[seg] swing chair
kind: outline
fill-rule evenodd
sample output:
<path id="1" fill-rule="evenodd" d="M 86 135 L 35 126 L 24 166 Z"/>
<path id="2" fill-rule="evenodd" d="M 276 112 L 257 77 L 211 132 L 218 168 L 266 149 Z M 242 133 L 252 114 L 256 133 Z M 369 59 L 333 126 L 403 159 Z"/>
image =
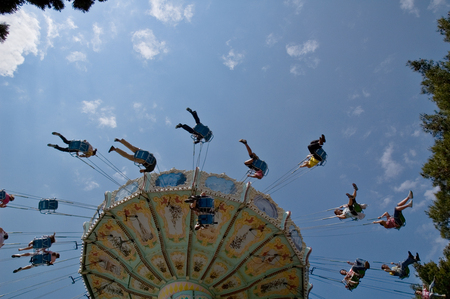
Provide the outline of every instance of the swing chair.
<path id="1" fill-rule="evenodd" d="M 319 166 L 324 166 L 326 164 L 327 158 L 327 153 L 321 148 L 316 151 L 316 154 L 322 158 L 322 160 L 316 165 Z M 312 158 L 314 158 L 313 156 Z"/>
<path id="2" fill-rule="evenodd" d="M 214 136 L 211 130 L 206 126 L 200 123 L 193 128 L 193 129 L 196 134 L 192 134 L 191 137 L 194 141 L 197 140 L 197 134 L 205 141 L 201 141 L 202 143 L 209 142 L 214 138 Z"/>
<path id="3" fill-rule="evenodd" d="M 55 213 L 57 208 L 58 208 L 58 201 L 55 199 L 41 199 L 39 203 L 38 208 L 41 214 L 48 214 Z"/>
<path id="4" fill-rule="evenodd" d="M 2 190 L 0 190 L 0 201 L 3 201 L 6 197 L 6 193 L 4 189 Z"/>
<path id="5" fill-rule="evenodd" d="M 266 176 L 269 172 L 268 166 L 266 162 L 262 160 L 258 159 L 256 160 L 254 160 L 250 168 L 253 170 L 257 171 L 259 170 L 263 172 L 263 176 Z"/>
<path id="6" fill-rule="evenodd" d="M 51 237 L 47 236 L 44 237 L 36 238 L 33 239 L 32 244 L 34 250 L 45 249 L 50 248 L 52 243 L 51 241 Z"/>
<path id="7" fill-rule="evenodd" d="M 49 253 L 45 253 L 43 254 L 38 254 L 31 257 L 30 262 L 34 266 L 38 266 L 46 264 L 49 264 L 51 261 L 51 254 Z"/>
<path id="8" fill-rule="evenodd" d="M 149 167 L 153 166 L 153 171 L 155 164 L 156 166 L 156 159 L 154 156 L 154 155 L 147 151 L 139 149 L 139 150 L 135 152 L 134 157 L 135 158 L 144 160 L 144 163 L 142 165 L 147 168 L 146 164 Z M 140 167 L 141 163 L 135 162 L 135 165 L 139 167 Z"/>
<path id="9" fill-rule="evenodd" d="M 88 153 L 90 144 L 86 141 L 76 140 L 72 140 L 74 141 L 70 141 L 70 143 L 68 147 L 69 150 L 71 150 L 70 154 L 75 157 L 75 155 L 76 157 L 78 152 L 83 152 L 81 153 L 86 154 Z M 76 152 L 72 151 L 75 150 L 76 150 Z"/>
<path id="10" fill-rule="evenodd" d="M 198 220 L 197 220 L 200 225 L 211 225 L 216 224 L 219 222 L 215 222 L 214 215 L 214 213 L 210 214 L 203 214 L 198 216 Z"/>
<path id="11" fill-rule="evenodd" d="M 197 207 L 201 213 L 205 213 L 205 214 L 209 213 L 214 215 L 214 199 L 210 197 L 200 197 L 197 201 Z"/>

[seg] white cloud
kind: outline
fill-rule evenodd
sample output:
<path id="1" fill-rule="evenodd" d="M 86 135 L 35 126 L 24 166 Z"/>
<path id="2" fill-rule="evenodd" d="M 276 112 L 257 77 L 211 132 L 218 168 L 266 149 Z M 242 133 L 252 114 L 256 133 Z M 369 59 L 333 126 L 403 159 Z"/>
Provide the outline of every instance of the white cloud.
<path id="1" fill-rule="evenodd" d="M 355 127 L 348 127 L 348 128 L 342 131 L 342 132 L 344 136 L 344 137 L 348 138 L 355 134 L 357 130 Z"/>
<path id="2" fill-rule="evenodd" d="M 400 5 L 401 9 L 408 12 L 412 14 L 415 14 L 418 18 L 419 16 L 419 10 L 415 7 L 414 0 L 400 0 Z"/>
<path id="3" fill-rule="evenodd" d="M 190 22 L 193 16 L 194 6 L 193 4 L 188 5 L 184 8 L 180 1 L 156 0 L 149 0 L 150 5 L 151 9 L 146 12 L 148 14 L 165 23 L 171 23 L 175 25 L 184 19 Z"/>
<path id="4" fill-rule="evenodd" d="M 380 206 L 382 208 L 387 207 L 392 202 L 392 198 L 391 197 L 387 197 L 381 201 Z"/>
<path id="5" fill-rule="evenodd" d="M 24 56 L 30 53 L 37 55 L 38 51 L 37 47 L 39 43 L 40 33 L 40 28 L 38 20 L 31 14 L 28 14 L 22 9 L 11 15 L 0 15 L 0 21 L 8 23 L 10 25 L 9 30 L 10 32 L 5 42 L 0 45 L 0 75 L 13 77 L 17 67 L 23 63 L 25 59 Z"/>
<path id="6" fill-rule="evenodd" d="M 413 132 L 414 133 L 410 135 L 414 137 L 419 137 L 421 132 L 421 130 L 416 130 Z"/>
<path id="7" fill-rule="evenodd" d="M 297 14 L 299 14 L 302 9 L 305 2 L 305 0 L 286 0 L 285 3 L 286 5 L 294 7 L 296 15 Z"/>
<path id="8" fill-rule="evenodd" d="M 94 101 L 83 101 L 82 104 L 82 112 L 84 113 L 91 114 L 95 114 L 97 109 L 100 105 L 103 102 L 99 99 L 98 99 Z"/>
<path id="9" fill-rule="evenodd" d="M 434 260 L 438 257 L 442 255 L 443 250 L 448 244 L 448 240 L 442 239 L 434 226 L 431 221 L 423 224 L 417 229 L 417 233 L 421 238 L 427 245 L 429 249 L 426 256 L 420 258 L 423 260 L 430 260 L 434 259 Z"/>
<path id="10" fill-rule="evenodd" d="M 46 44 L 42 50 L 40 52 L 41 61 L 45 57 L 48 48 L 52 48 L 54 46 L 53 44 L 53 40 L 58 37 L 60 37 L 60 31 L 66 31 L 70 29 L 76 29 L 77 27 L 73 21 L 70 17 L 63 23 L 57 24 L 59 23 L 56 23 L 51 19 L 49 15 L 45 14 L 44 13 L 44 17 L 47 24 L 47 31 Z"/>
<path id="11" fill-rule="evenodd" d="M 165 120 L 165 124 L 169 126 L 173 125 L 172 124 L 172 123 L 169 117 L 166 117 Z"/>
<path id="12" fill-rule="evenodd" d="M 87 55 L 81 52 L 75 51 L 73 52 L 72 52 L 67 56 L 66 57 L 67 60 L 72 63 L 75 63 L 75 65 L 78 69 L 83 71 L 87 71 L 87 67 L 82 63 L 87 61 Z"/>
<path id="13" fill-rule="evenodd" d="M 441 7 L 446 6 L 446 1 L 444 0 L 431 0 L 430 5 L 429 4 L 428 9 L 434 11 L 432 12 L 437 12 Z"/>
<path id="14" fill-rule="evenodd" d="M 117 127 L 116 118 L 113 112 L 114 108 L 110 107 L 103 107 L 98 109 L 103 102 L 99 99 L 93 101 L 82 101 L 82 113 L 85 113 L 89 115 L 90 119 L 98 122 L 100 127 L 104 127 L 105 126 L 113 128 Z"/>
<path id="15" fill-rule="evenodd" d="M 305 55 L 309 53 L 313 53 L 319 46 L 318 42 L 315 40 L 309 40 L 307 41 L 301 45 L 290 44 L 286 45 L 286 50 L 288 54 L 292 57 L 296 57 L 298 58 Z"/>
<path id="16" fill-rule="evenodd" d="M 151 121 L 156 122 L 156 118 L 154 115 L 150 115 L 147 111 L 146 107 L 144 107 L 142 103 L 133 102 L 133 109 L 135 110 L 136 118 L 141 119 L 145 118 L 148 119 L 153 120 Z M 152 108 L 156 108 L 154 104 Z"/>
<path id="17" fill-rule="evenodd" d="M 394 58 L 394 56 L 392 55 L 390 55 L 376 67 L 374 71 L 375 73 L 380 72 L 388 73 L 392 71 L 391 63 L 393 62 Z"/>
<path id="18" fill-rule="evenodd" d="M 90 180 L 92 181 L 89 181 L 85 182 L 85 186 L 84 190 L 87 191 L 89 191 L 99 187 L 99 184 L 97 182 Z"/>
<path id="19" fill-rule="evenodd" d="M 234 49 L 231 49 L 227 55 L 228 56 L 222 55 L 223 64 L 230 68 L 230 70 L 234 70 L 235 67 L 242 62 L 245 56 L 243 53 L 235 53 Z"/>
<path id="20" fill-rule="evenodd" d="M 352 106 L 350 114 L 353 116 L 357 116 L 361 115 L 364 111 L 361 106 L 358 106 L 354 108 Z"/>
<path id="21" fill-rule="evenodd" d="M 434 187 L 433 188 L 426 191 L 425 191 L 424 195 L 427 200 L 432 201 L 436 200 L 436 198 L 435 194 L 440 191 L 440 187 L 438 186 Z"/>
<path id="22" fill-rule="evenodd" d="M 100 47 L 102 43 L 102 41 L 100 38 L 100 37 L 103 33 L 103 29 L 100 27 L 99 27 L 97 23 L 94 23 L 93 28 L 94 36 L 91 41 L 93 49 L 95 52 L 99 52 L 100 51 Z"/>
<path id="23" fill-rule="evenodd" d="M 277 37 L 272 33 L 270 33 L 266 38 L 266 45 L 271 46 L 275 45 L 278 42 L 279 38 Z"/>
<path id="24" fill-rule="evenodd" d="M 417 187 L 420 178 L 415 178 L 417 179 L 413 181 L 409 180 L 404 181 L 399 187 L 395 187 L 394 190 L 397 192 L 403 192 L 415 189 Z"/>
<path id="25" fill-rule="evenodd" d="M 362 91 L 364 97 L 366 97 L 366 98 L 370 96 L 370 93 L 368 92 L 364 89 Z"/>
<path id="26" fill-rule="evenodd" d="M 140 54 L 143 58 L 147 60 L 151 60 L 155 58 L 155 56 L 161 53 L 167 53 L 168 51 L 165 41 L 159 42 L 156 38 L 151 29 L 145 29 L 134 32 L 132 37 L 133 49 Z"/>
<path id="27" fill-rule="evenodd" d="M 402 171 L 403 167 L 392 158 L 393 150 L 393 144 L 391 143 L 385 150 L 380 160 L 381 165 L 384 170 L 384 175 L 386 179 L 392 178 L 396 176 Z"/>
<path id="28" fill-rule="evenodd" d="M 86 54 L 82 53 L 83 52 L 73 51 L 75 52 L 71 52 L 66 58 L 69 62 L 76 62 L 80 61 L 84 62 L 87 61 L 87 57 Z"/>
<path id="29" fill-rule="evenodd" d="M 292 65 L 290 68 L 290 73 L 296 76 L 301 75 L 305 75 L 306 73 L 303 68 L 299 65 Z"/>

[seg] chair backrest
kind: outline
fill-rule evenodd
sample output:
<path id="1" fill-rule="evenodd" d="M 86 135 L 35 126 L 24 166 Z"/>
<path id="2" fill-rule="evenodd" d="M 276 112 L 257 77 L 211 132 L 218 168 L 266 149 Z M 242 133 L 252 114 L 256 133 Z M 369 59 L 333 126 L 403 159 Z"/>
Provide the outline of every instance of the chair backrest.
<path id="1" fill-rule="evenodd" d="M 316 154 L 322 158 L 322 159 L 318 165 L 321 166 L 322 166 L 326 163 L 327 157 L 327 153 L 322 149 L 324 148 L 319 148 L 316 152 Z"/>
<path id="2" fill-rule="evenodd" d="M 154 156 L 150 152 L 143 150 L 139 150 L 135 152 L 134 157 L 138 159 L 142 159 L 143 160 L 150 165 L 154 164 L 156 160 Z"/>
<path id="3" fill-rule="evenodd" d="M 89 149 L 89 145 L 90 145 L 88 142 L 79 140 L 73 140 L 72 142 L 71 140 L 68 148 L 70 149 L 74 149 L 84 153 L 87 153 Z"/>
<path id="4" fill-rule="evenodd" d="M 49 253 L 45 253 L 43 254 L 39 254 L 32 256 L 30 262 L 34 265 L 40 265 L 45 264 L 51 262 L 51 254 Z"/>
<path id="5" fill-rule="evenodd" d="M 259 159 L 253 161 L 252 165 L 255 169 L 260 170 L 264 173 L 264 177 L 268 172 L 268 166 L 266 162 Z"/>
<path id="6" fill-rule="evenodd" d="M 212 140 L 213 139 L 213 135 L 211 130 L 206 126 L 202 125 L 204 124 L 198 123 L 193 129 L 196 133 L 202 136 L 206 143 Z"/>
<path id="7" fill-rule="evenodd" d="M 50 248 L 51 246 L 51 238 L 49 237 L 42 237 L 40 238 L 35 238 L 33 241 L 33 249 L 39 249 Z"/>
<path id="8" fill-rule="evenodd" d="M 197 201 L 197 207 L 200 208 L 214 208 L 214 199 L 210 197 L 200 197 Z"/>
<path id="9" fill-rule="evenodd" d="M 40 200 L 38 207 L 38 208 L 40 212 L 45 214 L 55 212 L 55 211 L 58 207 L 58 201 L 55 199 L 42 199 L 44 200 Z"/>

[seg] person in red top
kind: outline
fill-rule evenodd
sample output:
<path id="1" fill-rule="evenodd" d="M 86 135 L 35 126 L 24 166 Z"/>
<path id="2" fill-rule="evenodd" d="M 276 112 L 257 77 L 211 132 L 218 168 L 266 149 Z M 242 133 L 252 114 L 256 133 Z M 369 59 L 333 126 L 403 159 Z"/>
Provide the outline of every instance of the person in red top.
<path id="1" fill-rule="evenodd" d="M 412 197 L 413 199 L 413 195 L 412 191 L 409 191 L 409 193 L 407 197 L 396 205 L 394 212 L 394 216 L 393 217 L 387 212 L 386 212 L 381 216 L 377 218 L 380 219 L 384 217 L 388 220 L 379 220 L 372 222 L 375 224 L 379 224 L 383 226 L 387 229 L 393 228 L 397 228 L 397 229 L 404 225 L 403 221 L 401 220 L 402 216 L 402 212 L 405 208 L 410 207 L 412 208 L 413 204 Z M 411 201 L 407 204 L 406 204 L 409 199 L 411 199 Z"/>
<path id="2" fill-rule="evenodd" d="M 415 293 L 417 295 L 421 295 L 423 299 L 442 298 L 446 298 L 446 296 L 445 294 L 441 295 L 433 292 L 433 290 L 435 283 L 435 277 L 432 282 L 429 286 L 428 291 L 425 285 L 424 284 L 422 290 L 416 290 Z"/>
<path id="3" fill-rule="evenodd" d="M 14 201 L 15 198 L 14 195 L 6 193 L 4 190 L 0 190 L 0 208 L 5 208 L 10 201 Z"/>

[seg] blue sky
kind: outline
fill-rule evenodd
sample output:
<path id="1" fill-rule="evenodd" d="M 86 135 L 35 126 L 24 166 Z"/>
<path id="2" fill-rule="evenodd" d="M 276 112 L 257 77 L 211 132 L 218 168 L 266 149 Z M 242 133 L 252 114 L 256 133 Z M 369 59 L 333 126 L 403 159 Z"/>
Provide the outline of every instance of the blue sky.
<path id="1" fill-rule="evenodd" d="M 407 61 L 421 58 L 441 60 L 449 50 L 436 30 L 436 19 L 447 15 L 450 6 L 446 0 L 418 1 L 411 0 L 383 1 L 197 1 L 181 0 L 111 1 L 94 4 L 89 12 L 84 14 L 68 6 L 62 12 L 42 11 L 26 4 L 15 14 L 0 17 L 11 25 L 8 40 L 0 46 L 0 161 L 0 188 L 45 197 L 54 197 L 95 205 L 101 204 L 106 190 L 114 191 L 118 187 L 75 158 L 47 147 L 47 143 L 62 143 L 52 132 L 57 130 L 70 139 L 86 139 L 131 178 L 139 177 L 138 168 L 115 153 L 106 153 L 117 136 L 156 154 L 160 170 L 192 168 L 192 141 L 186 132 L 174 128 L 179 123 L 195 124 L 185 107 L 196 109 L 202 121 L 213 130 L 215 137 L 209 147 L 204 172 L 223 173 L 238 180 L 245 175 L 247 154 L 239 139 L 245 138 L 254 151 L 269 164 L 270 175 L 252 185 L 262 191 L 308 155 L 307 145 L 323 133 L 328 138 L 324 148 L 330 157 L 326 166 L 307 173 L 293 183 L 273 193 L 272 198 L 296 219 L 307 245 L 313 249 L 311 256 L 349 260 L 359 257 L 372 261 L 396 262 L 405 259 L 408 251 L 419 252 L 423 261 L 438 260 L 447 241 L 441 239 L 423 210 L 435 199 L 430 182 L 421 178 L 419 170 L 429 156 L 433 138 L 420 130 L 420 113 L 432 113 L 436 107 L 420 91 L 421 77 L 406 66 Z M 415 195 L 413 208 L 404 211 L 408 224 L 399 231 L 386 230 L 380 226 L 344 224 L 332 230 L 322 226 L 338 220 L 312 221 L 332 214 L 325 213 L 303 216 L 344 204 L 352 182 L 359 184 L 358 202 L 369 204 L 366 218 L 373 218 L 393 209 L 411 188 Z M 47 215 L 20 209 L 1 209 L 0 226 L 8 232 L 27 232 L 31 234 L 11 234 L 10 243 L 27 243 L 37 233 L 65 232 L 62 236 L 73 236 L 67 232 L 82 232 L 82 218 Z M 57 249 L 64 252 L 62 259 L 75 258 L 50 268 L 42 267 L 13 275 L 12 270 L 25 263 L 26 259 L 8 259 L 16 248 L 2 247 L 0 272 L 4 281 L 21 280 L 0 286 L 0 294 L 17 291 L 31 285 L 77 273 L 78 252 L 68 243 L 61 243 Z M 313 293 L 326 298 L 403 298 L 407 296 L 362 287 L 366 285 L 408 292 L 407 284 L 389 283 L 396 279 L 375 270 L 367 274 L 360 287 L 351 293 L 336 283 L 311 277 Z M 70 298 L 84 293 L 83 283 L 63 281 L 33 291 L 37 297 L 63 286 L 68 287 L 46 296 L 50 298 Z M 62 207 L 61 212 L 90 216 L 90 210 Z M 340 280 L 339 273 L 315 270 L 314 274 Z M 30 199 L 17 198 L 16 204 L 32 206 L 38 204 Z M 339 270 L 342 265 L 326 265 L 331 269 Z M 412 275 L 406 282 L 418 282 Z M 17 292 L 4 297 L 9 299 L 21 292 Z M 382 279 L 376 283 L 367 278 Z"/>

